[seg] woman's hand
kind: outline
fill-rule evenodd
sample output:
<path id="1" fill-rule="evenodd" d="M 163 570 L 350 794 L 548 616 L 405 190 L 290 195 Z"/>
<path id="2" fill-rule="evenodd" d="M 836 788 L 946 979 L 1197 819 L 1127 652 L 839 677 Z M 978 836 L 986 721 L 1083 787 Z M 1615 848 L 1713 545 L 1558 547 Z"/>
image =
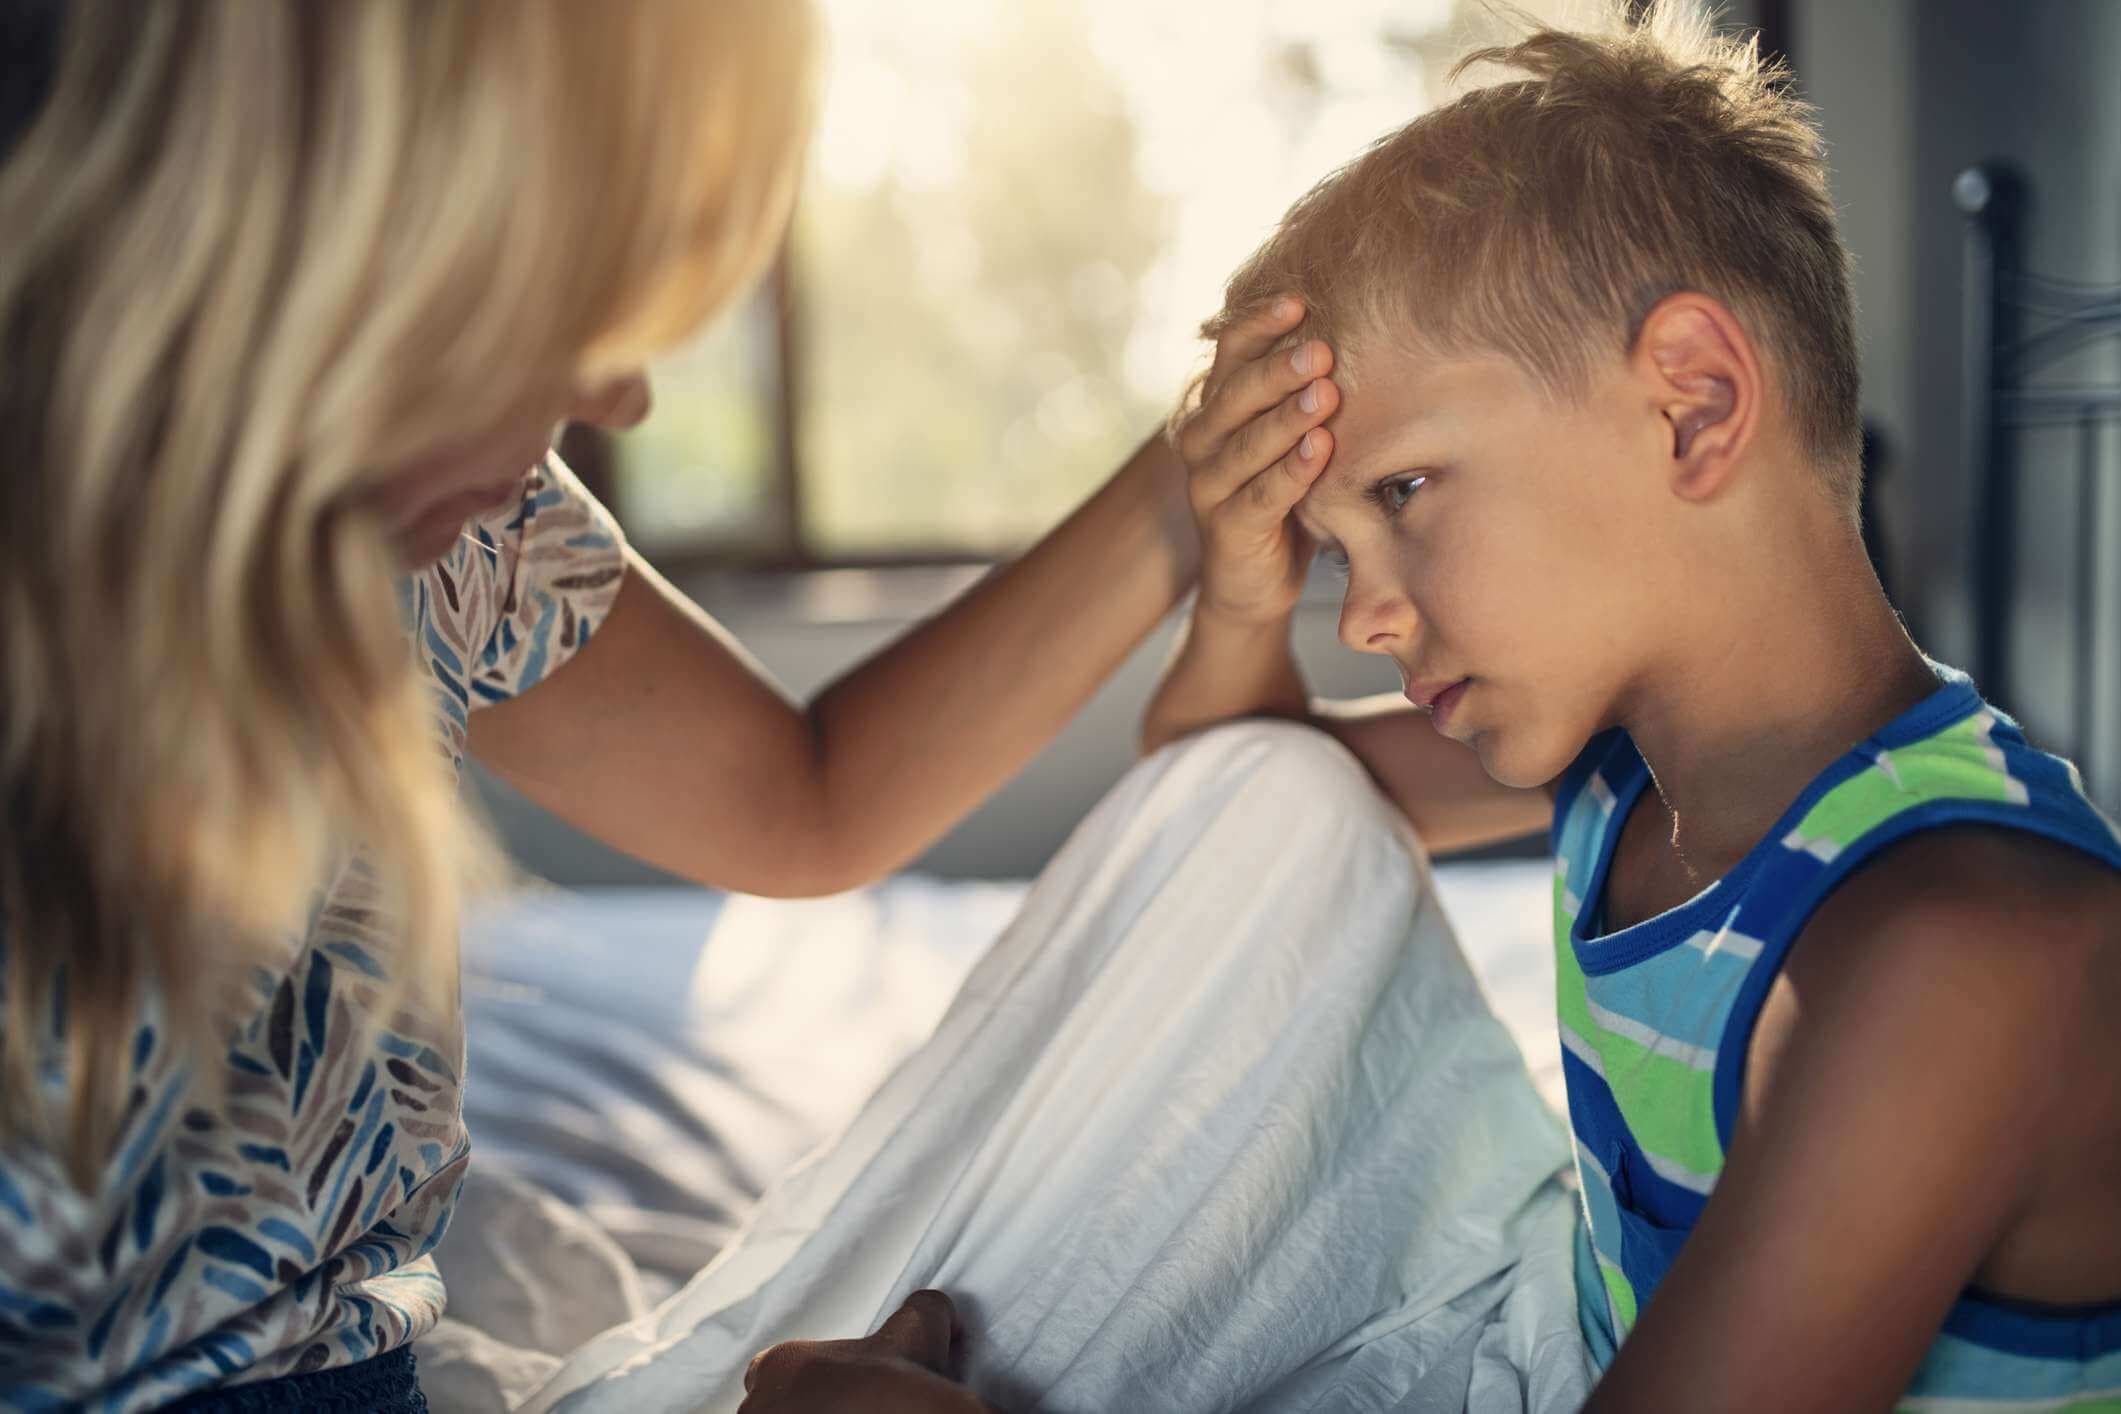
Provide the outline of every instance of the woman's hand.
<path id="1" fill-rule="evenodd" d="M 1290 350 L 1271 352 L 1274 343 L 1301 320 L 1302 304 L 1286 297 L 1264 312 L 1231 327 L 1220 337 L 1199 408 L 1181 422 L 1174 441 L 1187 469 L 1188 492 L 1201 537 L 1200 595 L 1195 613 L 1247 624 L 1277 623 L 1292 614 L 1316 547 L 1290 513 L 1328 464 L 1333 438 L 1320 424 L 1338 407 L 1338 389 L 1326 376 L 1333 363 L 1329 346 L 1313 339 Z"/>
<path id="2" fill-rule="evenodd" d="M 755 1358 L 745 1376 L 747 1395 L 738 1414 L 997 1414 L 991 1407 L 954 1380 L 956 1344 L 961 1337 L 950 1298 L 937 1290 L 917 1291 L 870 1337 L 833 1341 L 790 1341 L 768 1348 Z"/>

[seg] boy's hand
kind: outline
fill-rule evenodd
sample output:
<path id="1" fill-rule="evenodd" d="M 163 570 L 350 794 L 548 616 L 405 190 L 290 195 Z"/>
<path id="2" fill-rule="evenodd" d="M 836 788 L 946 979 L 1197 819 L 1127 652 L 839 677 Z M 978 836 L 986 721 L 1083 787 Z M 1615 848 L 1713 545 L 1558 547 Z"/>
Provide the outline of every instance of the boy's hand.
<path id="1" fill-rule="evenodd" d="M 738 1414 L 995 1414 L 990 1407 L 953 1379 L 959 1333 L 951 1300 L 938 1290 L 917 1291 L 872 1335 L 860 1339 L 784 1342 L 759 1353 L 745 1374 L 746 1397 Z"/>
<path id="2" fill-rule="evenodd" d="M 1302 304 L 1287 297 L 1222 334 L 1203 391 L 1201 405 L 1178 426 L 1175 441 L 1187 471 L 1189 497 L 1201 537 L 1200 595 L 1195 612 L 1258 625 L 1285 619 L 1295 608 L 1315 547 L 1290 513 L 1328 464 L 1333 438 L 1320 424 L 1338 407 L 1338 389 L 1326 376 L 1332 365 L 1332 350 L 1317 340 L 1273 354 L 1273 343 L 1302 319 Z"/>

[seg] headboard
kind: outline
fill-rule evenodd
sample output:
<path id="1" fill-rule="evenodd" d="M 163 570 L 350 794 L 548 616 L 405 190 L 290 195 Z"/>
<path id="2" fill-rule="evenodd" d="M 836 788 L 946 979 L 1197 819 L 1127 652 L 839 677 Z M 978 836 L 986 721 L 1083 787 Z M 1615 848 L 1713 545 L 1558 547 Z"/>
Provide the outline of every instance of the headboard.
<path id="1" fill-rule="evenodd" d="M 1973 493 L 1970 542 L 1975 636 L 1971 670 L 1984 695 L 2007 711 L 2018 712 L 2012 668 L 2013 607 L 2020 581 L 2017 571 L 2021 474 L 2072 476 L 2076 498 L 2069 543 L 2052 547 L 2070 565 L 2070 742 L 2044 744 L 2074 758 L 2096 795 L 2121 734 L 2097 712 L 2108 632 L 2102 633 L 2103 583 L 2116 548 L 2103 538 L 2103 430 L 2121 417 L 2121 382 L 2061 382 L 2055 365 L 2121 334 L 2121 285 L 2083 283 L 2038 275 L 2023 267 L 2020 236 L 2026 194 L 2022 176 L 2004 164 L 1987 164 L 1962 171 L 1953 182 L 1952 197 L 1965 219 L 1963 376 L 1964 442 Z M 2033 460 L 2025 456 L 2024 433 L 2034 428 L 2075 429 L 2069 456 Z M 2100 803 L 2110 810 L 2121 807 L 2110 792 Z"/>

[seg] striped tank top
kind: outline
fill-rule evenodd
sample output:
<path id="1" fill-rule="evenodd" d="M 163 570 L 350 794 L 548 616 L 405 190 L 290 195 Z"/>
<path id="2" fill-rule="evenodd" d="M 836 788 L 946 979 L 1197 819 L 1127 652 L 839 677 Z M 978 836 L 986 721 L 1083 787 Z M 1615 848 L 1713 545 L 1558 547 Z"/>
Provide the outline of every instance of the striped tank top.
<path id="1" fill-rule="evenodd" d="M 1649 771 L 1624 731 L 1595 737 L 1559 782 L 1553 832 L 1558 1011 L 1566 1087 L 1585 1217 L 1578 1236 L 1577 1285 L 1581 1322 L 1592 1357 L 1603 1370 L 1668 1269 L 1715 1186 L 1739 1107 L 1745 1057 L 1763 1002 L 1795 936 L 1828 893 L 1876 851 L 1915 832 L 1950 824 L 1980 823 L 2025 830 L 2069 844 L 2121 870 L 2121 832 L 2087 801 L 2073 765 L 2030 747 L 2014 721 L 1984 703 L 1965 674 L 1937 665 L 1941 687 L 1815 777 L 1766 837 L 1728 874 L 1684 905 L 1608 936 L 1597 936 L 1606 872 L 1628 811 L 1650 784 Z M 2034 1311 L 1967 1293 L 1954 1305 L 1900 1405 L 1903 1410 L 2121 1411 L 2121 1305 L 2068 1312 Z"/>

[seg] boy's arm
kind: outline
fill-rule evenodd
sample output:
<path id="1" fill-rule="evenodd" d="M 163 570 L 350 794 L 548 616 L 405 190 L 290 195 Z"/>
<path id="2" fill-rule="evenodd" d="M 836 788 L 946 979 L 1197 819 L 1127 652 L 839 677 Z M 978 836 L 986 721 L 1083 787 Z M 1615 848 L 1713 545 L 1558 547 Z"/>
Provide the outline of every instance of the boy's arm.
<path id="1" fill-rule="evenodd" d="M 950 1376 L 962 1362 L 963 1327 L 947 1294 L 932 1289 L 914 1292 L 872 1335 L 854 1339 L 788 1341 L 758 1353 L 743 1378 L 746 1397 L 736 1414 L 1003 1414 Z"/>
<path id="2" fill-rule="evenodd" d="M 1896 1406 L 1950 1308 L 2027 1200 L 2082 1078 L 2086 1037 L 2097 1034 L 2095 967 L 2107 918 L 2029 880 L 2055 846 L 1943 831 L 1902 846 L 1843 885 L 1807 926 L 1763 1011 L 1750 1054 L 1739 1128 L 1711 1201 L 1587 1407 L 1595 1414 L 1641 1410 L 1885 1410 Z"/>
<path id="3" fill-rule="evenodd" d="M 1291 650 L 1289 620 L 1258 622 L 1224 618 L 1197 603 L 1182 643 L 1169 665 L 1143 719 L 1143 749 L 1152 751 L 1184 735 L 1230 719 L 1265 716 L 1305 722 L 1327 732 L 1348 748 L 1410 821 L 1431 853 L 1445 853 L 1537 833 L 1548 828 L 1553 803 L 1548 789 L 1517 789 L 1494 782 L 1472 750 L 1433 731 L 1426 715 L 1397 693 L 1341 702 L 1310 698 Z"/>

